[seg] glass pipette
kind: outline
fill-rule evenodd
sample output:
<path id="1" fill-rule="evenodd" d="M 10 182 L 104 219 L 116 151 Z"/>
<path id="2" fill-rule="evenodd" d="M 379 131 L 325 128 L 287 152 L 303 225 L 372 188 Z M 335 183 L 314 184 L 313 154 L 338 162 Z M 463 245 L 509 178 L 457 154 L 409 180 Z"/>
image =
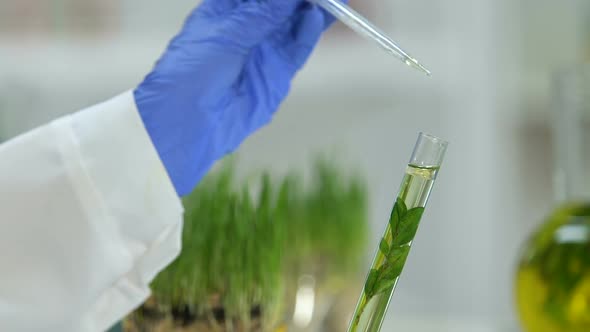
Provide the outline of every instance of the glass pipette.
<path id="1" fill-rule="evenodd" d="M 372 40 L 379 44 L 383 48 L 409 66 L 424 72 L 430 76 L 430 71 L 423 66 L 415 59 L 403 50 L 382 31 L 353 9 L 338 0 L 308 0 L 316 4 L 321 7 L 343 23 L 362 36 Z"/>

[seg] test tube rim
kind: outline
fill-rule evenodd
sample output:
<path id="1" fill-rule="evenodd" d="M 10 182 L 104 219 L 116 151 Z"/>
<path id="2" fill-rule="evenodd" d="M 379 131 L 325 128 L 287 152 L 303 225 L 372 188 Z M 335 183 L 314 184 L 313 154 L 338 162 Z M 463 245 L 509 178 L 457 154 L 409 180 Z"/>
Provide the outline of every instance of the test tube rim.
<path id="1" fill-rule="evenodd" d="M 415 146 L 410 159 L 410 164 L 422 167 L 440 167 L 444 159 L 449 142 L 437 136 L 424 132 L 419 132 L 418 138 L 417 138 Z M 427 155 L 431 156 L 431 160 L 429 157 L 429 162 L 424 162 L 425 158 L 421 155 L 421 153 L 425 143 L 435 148 L 434 150 L 428 151 Z"/>
<path id="2" fill-rule="evenodd" d="M 419 137 L 423 137 L 428 139 L 434 143 L 441 145 L 441 148 L 445 148 L 448 146 L 449 142 L 437 136 L 424 132 L 420 132 L 419 135 Z"/>

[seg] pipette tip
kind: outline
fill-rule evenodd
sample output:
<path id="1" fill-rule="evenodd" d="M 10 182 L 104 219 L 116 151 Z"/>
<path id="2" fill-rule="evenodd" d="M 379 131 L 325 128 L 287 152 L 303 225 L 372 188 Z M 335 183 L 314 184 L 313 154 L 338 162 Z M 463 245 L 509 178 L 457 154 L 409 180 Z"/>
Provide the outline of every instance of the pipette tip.
<path id="1" fill-rule="evenodd" d="M 407 65 L 415 68 L 423 72 L 428 76 L 431 76 L 431 72 L 417 61 L 418 60 L 411 58 L 409 58 L 405 61 Z"/>
<path id="2" fill-rule="evenodd" d="M 432 75 L 432 73 L 427 69 L 421 65 L 420 64 L 420 68 L 427 76 L 431 77 Z"/>

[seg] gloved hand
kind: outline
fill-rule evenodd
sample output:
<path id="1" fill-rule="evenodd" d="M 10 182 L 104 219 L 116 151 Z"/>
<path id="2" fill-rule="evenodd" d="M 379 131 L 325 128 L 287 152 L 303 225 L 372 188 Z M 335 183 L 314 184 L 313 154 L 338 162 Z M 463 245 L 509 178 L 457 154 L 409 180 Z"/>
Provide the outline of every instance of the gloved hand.
<path id="1" fill-rule="evenodd" d="M 190 193 L 214 162 L 238 147 L 242 141 L 254 131 L 270 121 L 273 114 L 288 93 L 291 80 L 306 61 L 323 32 L 332 21 L 327 14 L 315 6 L 300 0 L 206 0 L 191 13 L 180 33 L 173 39 L 153 70 L 134 91 L 135 100 L 141 117 L 149 135 L 180 197 Z"/>

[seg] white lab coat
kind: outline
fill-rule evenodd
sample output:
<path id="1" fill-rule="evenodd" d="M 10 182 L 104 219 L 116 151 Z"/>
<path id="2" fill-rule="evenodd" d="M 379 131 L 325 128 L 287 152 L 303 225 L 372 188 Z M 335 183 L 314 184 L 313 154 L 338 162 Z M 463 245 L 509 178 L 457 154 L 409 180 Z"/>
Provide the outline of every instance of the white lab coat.
<path id="1" fill-rule="evenodd" d="M 149 295 L 148 284 L 158 272 L 174 259 L 179 252 L 183 210 L 179 199 L 141 121 L 130 91 L 108 101 L 55 121 L 0 145 L 0 332 L 103 332 L 143 302 Z"/>

